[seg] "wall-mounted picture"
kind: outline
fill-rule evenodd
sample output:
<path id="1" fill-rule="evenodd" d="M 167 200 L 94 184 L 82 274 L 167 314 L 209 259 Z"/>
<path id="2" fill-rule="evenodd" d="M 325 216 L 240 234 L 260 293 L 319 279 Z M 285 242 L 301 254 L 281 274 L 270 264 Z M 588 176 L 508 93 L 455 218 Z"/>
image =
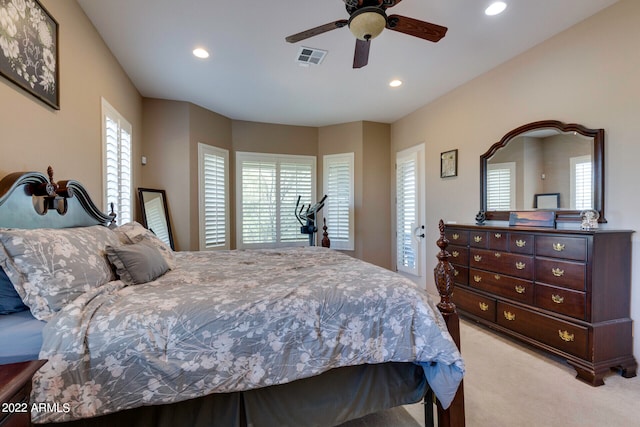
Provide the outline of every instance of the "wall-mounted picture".
<path id="1" fill-rule="evenodd" d="M 58 54 L 58 23 L 37 0 L 24 1 L 8 0 L 0 0 L 0 74 L 7 79 L 55 109 L 59 109 L 59 77 Z"/>
<path id="2" fill-rule="evenodd" d="M 441 153 L 441 178 L 457 176 L 458 163 L 458 149 L 451 150 Z"/>

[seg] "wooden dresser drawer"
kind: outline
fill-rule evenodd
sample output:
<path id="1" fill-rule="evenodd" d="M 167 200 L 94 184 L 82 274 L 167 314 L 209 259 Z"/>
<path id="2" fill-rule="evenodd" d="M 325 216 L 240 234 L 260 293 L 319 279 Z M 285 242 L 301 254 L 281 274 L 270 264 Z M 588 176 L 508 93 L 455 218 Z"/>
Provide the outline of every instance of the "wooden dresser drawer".
<path id="1" fill-rule="evenodd" d="M 447 251 L 450 255 L 449 261 L 454 264 L 464 265 L 468 265 L 469 259 L 469 248 L 465 246 L 450 245 L 447 249 Z"/>
<path id="2" fill-rule="evenodd" d="M 522 234 L 510 233 L 509 240 L 509 251 L 514 253 L 529 254 L 533 254 L 534 249 L 535 245 L 535 239 L 534 235 L 528 234 Z"/>
<path id="3" fill-rule="evenodd" d="M 465 230 L 451 229 L 447 229 L 445 232 L 445 236 L 451 245 L 459 245 L 464 246 L 468 245 L 469 241 L 469 231 Z"/>
<path id="4" fill-rule="evenodd" d="M 454 264 L 451 265 L 454 269 L 454 282 L 458 284 L 467 285 L 469 284 L 469 271 L 468 267 Z"/>
<path id="5" fill-rule="evenodd" d="M 571 262 L 549 259 L 538 258 L 536 261 L 536 283 L 541 282 L 580 291 L 585 291 L 585 273 L 586 267 L 584 263 Z"/>
<path id="6" fill-rule="evenodd" d="M 586 320 L 586 294 L 583 292 L 575 291 L 556 287 L 537 284 L 535 288 L 535 305 L 539 307 L 579 319 Z"/>
<path id="7" fill-rule="evenodd" d="M 502 326 L 519 333 L 556 348 L 584 359 L 588 359 L 588 328 L 580 326 L 521 308 L 516 307 L 507 303 L 497 301 L 497 323 Z"/>
<path id="8" fill-rule="evenodd" d="M 457 285 L 454 290 L 453 297 L 454 302 L 459 309 L 492 322 L 495 322 L 496 316 L 496 303 L 495 299 L 485 297 L 474 292 L 462 288 Z"/>
<path id="9" fill-rule="evenodd" d="M 508 233 L 499 231 L 489 231 L 488 234 L 488 248 L 492 250 L 506 251 L 508 247 L 509 240 Z"/>
<path id="10" fill-rule="evenodd" d="M 469 274 L 470 278 L 469 285 L 476 288 L 505 297 L 525 303 L 530 304 L 534 304 L 534 286 L 532 282 L 526 280 L 491 272 L 481 270 L 471 269 Z"/>
<path id="11" fill-rule="evenodd" d="M 470 266 L 472 267 L 526 279 L 533 279 L 534 267 L 534 259 L 530 256 L 515 254 L 505 252 L 477 249 L 471 249 L 470 254 Z"/>
<path id="12" fill-rule="evenodd" d="M 566 259 L 583 261 L 586 260 L 587 246 L 587 239 L 582 237 L 546 236 L 537 236 L 535 241 L 536 253 L 537 256 L 553 257 Z"/>
<path id="13" fill-rule="evenodd" d="M 469 237 L 469 245 L 472 247 L 483 248 L 487 248 L 488 242 L 488 233 L 485 231 L 481 231 L 471 230 Z"/>

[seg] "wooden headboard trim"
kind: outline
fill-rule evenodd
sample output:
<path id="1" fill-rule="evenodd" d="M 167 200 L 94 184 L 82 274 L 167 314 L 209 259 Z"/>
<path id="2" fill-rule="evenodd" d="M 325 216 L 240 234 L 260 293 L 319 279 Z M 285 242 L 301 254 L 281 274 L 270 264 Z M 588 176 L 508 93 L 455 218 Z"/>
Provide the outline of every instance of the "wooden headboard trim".
<path id="1" fill-rule="evenodd" d="M 97 225 L 108 226 L 114 224 L 115 215 L 109 215 L 102 212 L 91 199 L 88 192 L 80 182 L 73 180 L 64 180 L 56 184 L 52 178 L 53 174 L 50 168 L 48 177 L 38 172 L 16 172 L 6 175 L 0 182 L 0 227 L 11 228 L 61 228 Z M 54 208 L 39 213 L 37 207 L 52 202 L 64 204 L 64 208 L 59 212 Z"/>

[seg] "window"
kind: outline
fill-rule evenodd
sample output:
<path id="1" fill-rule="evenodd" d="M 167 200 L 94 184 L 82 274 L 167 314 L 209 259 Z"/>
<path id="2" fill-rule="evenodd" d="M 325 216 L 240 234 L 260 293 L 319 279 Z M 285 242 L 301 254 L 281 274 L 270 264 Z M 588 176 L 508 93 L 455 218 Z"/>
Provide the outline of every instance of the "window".
<path id="1" fill-rule="evenodd" d="M 514 162 L 503 163 L 489 164 L 487 171 L 487 211 L 504 210 L 511 210 L 515 209 L 515 163 Z"/>
<path id="2" fill-rule="evenodd" d="M 324 194 L 328 196 L 325 202 L 324 213 L 332 249 L 354 250 L 354 153 L 344 153 L 346 154 L 327 155 L 323 157 Z M 319 227 L 323 222 L 318 221 Z"/>
<path id="3" fill-rule="evenodd" d="M 300 195 L 300 205 L 315 203 L 316 173 L 316 158 L 311 156 L 295 156 L 236 152 L 237 218 L 237 248 L 258 247 L 267 247 L 308 244 L 308 236 L 300 233 L 300 225 L 295 216 L 297 199 Z"/>
<path id="4" fill-rule="evenodd" d="M 396 196 L 397 200 L 396 205 L 396 266 L 399 271 L 410 273 L 415 273 L 418 269 L 417 249 L 413 237 L 413 231 L 419 221 L 418 202 L 418 151 L 412 150 L 408 152 L 397 153 L 396 162 Z"/>
<path id="5" fill-rule="evenodd" d="M 571 209 L 575 209 L 580 210 L 593 208 L 593 196 L 592 173 L 592 162 L 590 154 L 585 156 L 582 156 L 570 158 L 571 182 Z"/>
<path id="6" fill-rule="evenodd" d="M 200 250 L 219 249 L 230 249 L 229 241 L 228 176 L 228 151 L 223 149 L 199 143 L 198 148 L 199 201 L 199 244 Z"/>
<path id="7" fill-rule="evenodd" d="M 102 99 L 103 151 L 104 155 L 103 159 L 105 199 L 105 210 L 111 213 L 111 204 L 113 204 L 116 215 L 116 221 L 118 225 L 132 221 L 132 194 L 131 157 L 132 127 L 106 100 Z"/>

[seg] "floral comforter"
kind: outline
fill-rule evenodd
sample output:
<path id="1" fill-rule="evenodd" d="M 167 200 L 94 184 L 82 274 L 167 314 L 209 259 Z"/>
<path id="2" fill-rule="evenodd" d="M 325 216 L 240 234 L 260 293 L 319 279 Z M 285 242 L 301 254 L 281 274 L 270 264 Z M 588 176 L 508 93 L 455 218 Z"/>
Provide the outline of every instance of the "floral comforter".
<path id="1" fill-rule="evenodd" d="M 331 250 L 307 247 L 270 250 L 177 253 L 177 267 L 155 281 L 140 285 L 126 286 L 120 281 L 111 282 L 79 297 L 54 316 L 45 328 L 41 357 L 50 361 L 34 376 L 32 402 L 58 403 L 61 411 L 32 413 L 35 423 L 56 422 L 99 415 L 139 406 L 180 401 L 208 394 L 247 390 L 313 376 L 336 367 L 392 361 L 413 361 L 422 365 L 430 385 L 445 407 L 449 404 L 464 373 L 463 361 L 435 305 L 424 291 L 399 275 Z"/>

